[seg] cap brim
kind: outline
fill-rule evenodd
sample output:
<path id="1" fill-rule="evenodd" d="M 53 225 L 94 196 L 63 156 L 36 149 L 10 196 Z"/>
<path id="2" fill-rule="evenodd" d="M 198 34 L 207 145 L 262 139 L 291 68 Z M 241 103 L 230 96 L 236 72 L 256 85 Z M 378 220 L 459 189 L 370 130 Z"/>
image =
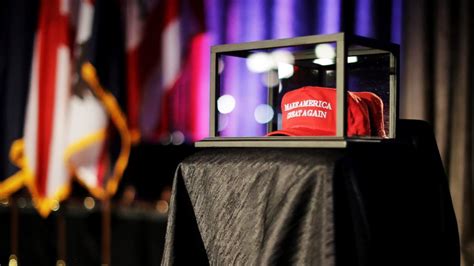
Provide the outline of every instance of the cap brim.
<path id="1" fill-rule="evenodd" d="M 291 128 L 274 131 L 267 134 L 266 136 L 334 136 L 335 134 L 336 133 L 332 132 L 321 130 L 314 129 L 303 127 L 300 127 L 296 128 Z"/>

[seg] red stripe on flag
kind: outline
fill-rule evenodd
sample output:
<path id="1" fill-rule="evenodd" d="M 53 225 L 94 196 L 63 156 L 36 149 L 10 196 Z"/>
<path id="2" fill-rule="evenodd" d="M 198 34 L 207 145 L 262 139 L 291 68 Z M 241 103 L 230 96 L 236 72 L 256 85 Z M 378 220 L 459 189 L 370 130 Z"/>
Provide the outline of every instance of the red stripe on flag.
<path id="1" fill-rule="evenodd" d="M 154 134 L 156 139 L 160 139 L 163 135 L 169 133 L 170 129 L 170 123 L 171 109 L 173 106 L 171 102 L 173 93 L 175 94 L 176 88 L 179 84 L 179 79 L 177 76 L 172 86 L 167 88 L 163 87 L 162 90 L 163 92 L 161 100 L 161 108 L 159 118 L 156 129 Z M 178 18 L 179 12 L 179 5 L 178 0 L 169 0 L 165 2 L 165 12 L 163 22 L 163 27 L 160 33 L 160 39 L 164 37 L 163 33 L 166 29 L 172 22 Z M 181 47 L 174 47 L 174 49 L 181 49 Z M 161 59 L 165 55 L 161 54 Z M 163 84 L 164 87 L 168 84 Z M 162 68 L 167 66 L 161 66 Z"/>
<path id="2" fill-rule="evenodd" d="M 167 0 L 165 6 L 165 14 L 164 21 L 165 27 L 171 22 L 177 18 L 179 14 L 179 5 L 178 0 Z"/>
<path id="3" fill-rule="evenodd" d="M 52 121 L 54 104 L 55 88 L 55 79 L 56 63 L 49 64 L 56 61 L 57 52 L 56 40 L 52 39 L 55 35 L 51 36 L 51 26 L 55 24 L 49 21 L 54 18 L 54 14 L 59 9 L 58 1 L 52 1 L 51 6 L 43 2 L 41 7 L 38 39 L 39 37 L 38 74 L 39 87 L 38 108 L 38 142 L 37 153 L 38 151 L 36 166 L 37 164 L 37 171 L 36 186 L 41 197 L 45 195 L 45 186 L 47 178 L 52 126 Z"/>
<path id="4" fill-rule="evenodd" d="M 38 140 L 37 144 L 36 171 L 36 186 L 40 196 L 44 196 L 46 192 L 46 185 L 48 173 L 48 166 L 52 133 L 53 125 L 55 93 L 56 87 L 56 68 L 58 48 L 63 44 L 67 44 L 68 24 L 67 16 L 60 16 L 60 0 L 52 0 L 54 1 L 42 2 L 40 10 L 40 17 L 38 35 L 38 48 L 36 52 L 38 52 L 38 88 L 39 92 L 38 103 L 38 123 L 37 134 Z"/>
<path id="5" fill-rule="evenodd" d="M 138 54 L 137 49 L 133 49 L 127 52 L 127 78 L 128 88 L 127 107 L 129 122 L 130 130 L 133 132 L 138 132 L 139 128 L 139 117 L 140 95 L 141 93 L 138 74 Z"/>

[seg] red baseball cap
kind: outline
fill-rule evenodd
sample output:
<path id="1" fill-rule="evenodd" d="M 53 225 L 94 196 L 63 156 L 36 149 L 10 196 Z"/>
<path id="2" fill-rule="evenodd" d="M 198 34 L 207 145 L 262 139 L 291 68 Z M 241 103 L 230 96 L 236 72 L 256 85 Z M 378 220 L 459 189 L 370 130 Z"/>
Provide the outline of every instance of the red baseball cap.
<path id="1" fill-rule="evenodd" d="M 367 106 L 369 111 L 371 127 L 372 131 L 371 136 L 378 136 L 384 138 L 386 137 L 386 134 L 384 122 L 384 108 L 382 99 L 374 93 L 370 92 L 362 91 L 364 92 L 351 92 L 360 98 L 365 102 Z"/>
<path id="2" fill-rule="evenodd" d="M 283 135 L 290 136 L 336 136 L 336 89 L 323 87 L 310 86 L 306 86 L 301 88 L 287 92 L 283 97 L 281 105 L 283 119 L 282 124 L 282 129 L 268 133 L 267 136 Z M 348 124 L 348 136 L 371 136 L 371 126 L 368 106 L 364 100 L 351 92 L 348 92 L 347 103 L 348 101 L 348 112 L 347 116 Z"/>

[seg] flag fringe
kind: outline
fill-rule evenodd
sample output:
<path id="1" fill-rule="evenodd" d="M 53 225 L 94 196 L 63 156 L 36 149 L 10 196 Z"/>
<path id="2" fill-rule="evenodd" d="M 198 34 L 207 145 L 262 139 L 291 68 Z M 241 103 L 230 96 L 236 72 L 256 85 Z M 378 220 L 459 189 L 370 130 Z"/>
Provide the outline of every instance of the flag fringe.
<path id="1" fill-rule="evenodd" d="M 110 117 L 112 122 L 119 132 L 121 139 L 121 148 L 119 156 L 115 164 L 111 178 L 107 182 L 105 186 L 105 193 L 104 197 L 109 197 L 115 194 L 117 190 L 119 181 L 120 181 L 127 166 L 131 148 L 132 141 L 130 132 L 128 128 L 126 117 L 113 95 L 105 90 L 101 85 L 98 79 L 94 66 L 91 63 L 87 62 L 81 66 L 81 74 L 83 78 L 98 98 L 103 104 Z"/>
<path id="2" fill-rule="evenodd" d="M 38 192 L 34 184 L 34 173 L 28 165 L 28 159 L 24 153 L 24 139 L 17 139 L 12 145 L 10 152 L 10 160 L 21 169 L 0 184 L 0 198 L 4 197 L 8 197 L 13 193 L 20 189 L 21 187 L 26 186 L 32 195 L 33 203 L 39 213 L 43 218 L 47 217 L 57 204 L 67 198 L 71 191 L 69 182 L 58 190 L 53 197 L 41 197 Z"/>
<path id="3" fill-rule="evenodd" d="M 128 128 L 126 118 L 115 98 L 112 94 L 103 89 L 98 80 L 95 69 L 91 63 L 86 63 L 82 65 L 81 73 L 84 79 L 101 102 L 110 116 L 112 122 L 118 130 L 121 138 L 121 150 L 118 158 L 115 164 L 111 178 L 107 182 L 104 189 L 101 187 L 91 187 L 81 180 L 70 161 L 73 154 L 98 141 L 103 141 L 106 137 L 106 130 L 104 129 L 87 136 L 67 147 L 64 158 L 72 173 L 76 174 L 76 179 L 82 185 L 95 197 L 99 199 L 104 199 L 113 196 L 118 189 L 118 185 L 128 164 L 132 141 L 131 135 Z M 72 178 L 55 193 L 53 197 L 44 197 L 40 196 L 34 184 L 34 176 L 33 172 L 28 165 L 28 160 L 24 153 L 24 139 L 19 139 L 14 142 L 10 150 L 10 159 L 20 170 L 16 173 L 0 183 L 0 198 L 4 198 L 8 197 L 25 185 L 32 195 L 33 202 L 39 213 L 43 217 L 47 217 L 57 204 L 66 199 L 70 195 Z"/>
<path id="4" fill-rule="evenodd" d="M 6 198 L 20 189 L 24 185 L 25 179 L 25 171 L 21 170 L 22 166 L 26 163 L 23 157 L 23 151 L 24 143 L 23 139 L 19 139 L 14 141 L 11 147 L 9 155 L 10 159 L 14 164 L 21 169 L 0 183 L 0 198 Z"/>
<path id="5" fill-rule="evenodd" d="M 2 182 L 0 184 L 0 199 L 7 198 L 12 194 L 19 190 L 24 184 L 25 177 L 22 171 L 19 171 L 9 177 Z"/>

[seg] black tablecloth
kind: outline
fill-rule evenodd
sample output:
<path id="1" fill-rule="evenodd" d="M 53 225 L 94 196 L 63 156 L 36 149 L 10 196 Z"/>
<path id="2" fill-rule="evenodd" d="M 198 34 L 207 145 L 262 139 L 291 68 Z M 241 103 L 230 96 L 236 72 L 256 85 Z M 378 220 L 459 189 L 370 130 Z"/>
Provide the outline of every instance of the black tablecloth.
<path id="1" fill-rule="evenodd" d="M 400 134 L 399 141 L 379 143 L 353 143 L 344 149 L 276 149 L 223 148 L 203 150 L 185 160 L 177 169 L 174 184 L 163 261 L 164 265 L 200 264 L 227 265 L 459 265 L 459 248 L 456 224 L 446 180 L 433 137 L 426 128 L 415 123 L 411 125 L 410 134 Z"/>

